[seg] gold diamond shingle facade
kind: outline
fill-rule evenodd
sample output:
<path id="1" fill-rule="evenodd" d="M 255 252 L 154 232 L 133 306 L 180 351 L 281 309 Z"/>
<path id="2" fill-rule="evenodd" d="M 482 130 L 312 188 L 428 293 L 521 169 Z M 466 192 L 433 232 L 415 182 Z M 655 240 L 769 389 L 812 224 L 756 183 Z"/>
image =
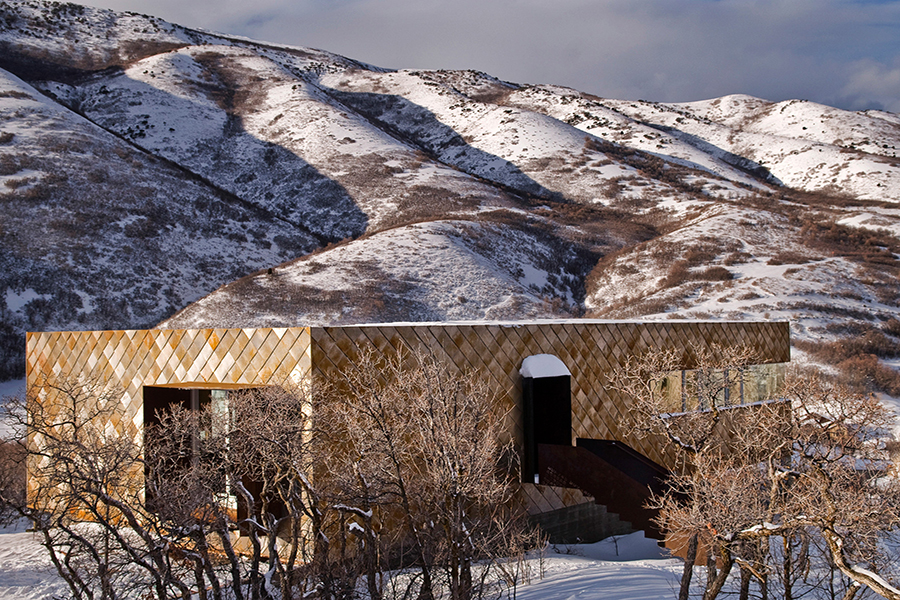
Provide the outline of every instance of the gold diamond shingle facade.
<path id="1" fill-rule="evenodd" d="M 657 462 L 668 462 L 653 440 L 632 438 L 622 425 L 629 405 L 605 389 L 606 375 L 629 357 L 652 348 L 676 348 L 682 355 L 688 368 L 699 350 L 713 350 L 716 346 L 750 345 L 764 364 L 789 362 L 789 331 L 787 323 L 669 322 L 603 322 L 576 320 L 558 322 L 459 324 L 396 324 L 322 327 L 29 333 L 27 339 L 27 367 L 30 386 L 46 377 L 97 376 L 122 389 L 125 397 L 108 424 L 120 434 L 139 439 L 143 424 L 143 386 L 226 388 L 259 386 L 326 376 L 347 367 L 363 348 L 373 348 L 382 353 L 395 353 L 401 348 L 427 351 L 447 360 L 459 370 L 487 378 L 511 411 L 510 434 L 522 440 L 521 379 L 519 372 L 523 359 L 534 354 L 555 354 L 571 371 L 573 437 L 622 440 Z"/>
<path id="2" fill-rule="evenodd" d="M 222 329 L 28 333 L 26 362 L 30 389 L 44 378 L 96 377 L 122 390 L 124 399 L 108 423 L 119 433 L 138 440 L 143 424 L 143 386 L 163 386 L 225 388 L 259 386 L 291 380 L 298 381 L 310 375 L 310 328 L 273 328 L 269 329 Z"/>

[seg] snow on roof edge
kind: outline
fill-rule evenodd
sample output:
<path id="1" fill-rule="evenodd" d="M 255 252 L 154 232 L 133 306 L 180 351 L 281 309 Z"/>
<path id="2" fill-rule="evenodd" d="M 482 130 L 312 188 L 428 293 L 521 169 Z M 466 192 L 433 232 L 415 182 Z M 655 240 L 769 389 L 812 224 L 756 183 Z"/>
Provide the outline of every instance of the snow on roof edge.
<path id="1" fill-rule="evenodd" d="M 526 357 L 523 362 L 519 372 L 525 378 L 545 378 L 565 376 L 571 376 L 570 372 L 563 362 L 557 356 L 550 354 L 537 354 Z"/>

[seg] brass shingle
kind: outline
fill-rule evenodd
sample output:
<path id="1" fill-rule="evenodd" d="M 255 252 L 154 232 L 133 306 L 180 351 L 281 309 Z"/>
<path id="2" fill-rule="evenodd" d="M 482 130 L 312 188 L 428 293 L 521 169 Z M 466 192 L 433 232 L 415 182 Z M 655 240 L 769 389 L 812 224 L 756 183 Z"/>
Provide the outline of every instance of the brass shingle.
<path id="1" fill-rule="evenodd" d="M 756 350 L 760 363 L 777 363 L 789 361 L 789 329 L 786 323 L 613 323 L 582 321 L 517 324 L 476 324 L 376 325 L 337 327 L 28 333 L 26 362 L 30 386 L 42 377 L 96 374 L 125 391 L 121 404 L 105 426 L 137 440 L 143 430 L 143 385 L 213 384 L 255 386 L 329 376 L 348 368 L 365 346 L 382 353 L 422 349 L 450 362 L 461 373 L 481 372 L 509 410 L 510 433 L 520 444 L 522 439 L 521 378 L 518 372 L 524 359 L 530 355 L 546 353 L 558 356 L 571 371 L 573 436 L 622 440 L 659 463 L 671 462 L 658 441 L 635 438 L 624 426 L 628 409 L 627 402 L 605 389 L 606 375 L 634 354 L 661 347 L 675 348 L 682 356 L 687 368 L 696 358 L 697 350 L 711 351 L 716 345 L 749 344 Z M 523 485 L 523 494 L 531 505 L 565 507 L 585 500 L 580 494 L 547 486 Z"/>

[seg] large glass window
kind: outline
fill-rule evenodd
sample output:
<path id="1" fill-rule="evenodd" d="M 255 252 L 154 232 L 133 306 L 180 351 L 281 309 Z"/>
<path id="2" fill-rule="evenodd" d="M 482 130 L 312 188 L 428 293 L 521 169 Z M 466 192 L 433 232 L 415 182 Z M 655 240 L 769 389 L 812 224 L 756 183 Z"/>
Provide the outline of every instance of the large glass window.
<path id="1" fill-rule="evenodd" d="M 783 383 L 786 367 L 785 362 L 775 364 L 751 365 L 726 369 L 701 369 L 674 371 L 660 382 L 661 390 L 666 399 L 665 403 L 669 412 L 685 412 L 708 409 L 714 407 L 725 407 L 756 403 L 775 398 Z"/>

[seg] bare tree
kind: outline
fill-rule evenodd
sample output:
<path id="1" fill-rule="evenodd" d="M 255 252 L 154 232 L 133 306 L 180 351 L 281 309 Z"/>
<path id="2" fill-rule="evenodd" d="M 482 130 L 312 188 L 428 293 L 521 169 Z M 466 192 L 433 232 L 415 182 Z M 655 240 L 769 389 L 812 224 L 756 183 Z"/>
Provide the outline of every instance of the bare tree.
<path id="1" fill-rule="evenodd" d="M 0 488 L 0 501 L 35 521 L 54 564 L 75 597 L 111 599 L 136 597 L 222 599 L 357 598 L 363 581 L 368 598 L 450 595 L 454 599 L 475 598 L 518 582 L 521 570 L 511 562 L 496 570 L 498 557 L 523 556 L 528 541 L 523 520 L 512 501 L 514 456 L 505 410 L 478 378 L 455 373 L 432 357 L 406 355 L 382 360 L 368 353 L 334 386 L 314 395 L 307 387 L 284 385 L 229 392 L 227 403 L 192 411 L 176 405 L 158 415 L 135 440 L 119 434 L 112 425 L 121 418 L 122 393 L 95 378 L 41 381 L 19 405 L 19 438 L 30 465 L 28 500 Z M 415 571 L 389 572 L 412 565 Z"/>
<path id="2" fill-rule="evenodd" d="M 190 572 L 172 558 L 167 546 L 167 537 L 143 502 L 144 464 L 141 445 L 135 440 L 117 434 L 110 425 L 122 395 L 96 378 L 86 377 L 80 380 L 47 380 L 30 392 L 23 406 L 11 406 L 10 415 L 23 443 L 27 440 L 29 483 L 27 504 L 18 505 L 19 513 L 31 519 L 42 536 L 52 562 L 76 598 L 117 598 L 150 591 L 156 598 L 191 597 Z"/>
<path id="3" fill-rule="evenodd" d="M 228 455 L 228 430 L 222 416 L 210 410 L 194 411 L 176 405 L 158 416 L 158 422 L 145 432 L 145 506 L 175 554 L 191 565 L 198 598 L 206 600 L 210 595 L 217 600 L 230 595 L 239 600 L 244 599 L 244 589 L 241 583 L 248 569 L 232 543 L 232 533 L 236 528 L 235 517 L 227 498 L 229 480 L 235 468 Z"/>
<path id="4" fill-rule="evenodd" d="M 729 410 L 731 389 L 755 357 L 752 349 L 741 346 L 715 346 L 708 349 L 694 349 L 694 356 L 688 357 L 673 349 L 656 349 L 628 359 L 623 366 L 610 374 L 608 387 L 629 401 L 627 428 L 639 438 L 651 437 L 662 442 L 674 456 L 678 468 L 690 470 L 706 454 L 722 455 L 724 449 L 722 445 L 725 429 L 735 429 L 729 422 L 735 418 L 735 413 Z M 710 537 L 700 506 L 693 506 L 691 515 L 681 514 L 677 528 L 672 521 L 666 524 L 672 534 L 686 541 L 685 563 L 678 600 L 687 600 L 693 575 L 693 568 L 702 543 L 708 559 L 707 590 L 719 589 L 722 572 L 715 567 L 716 550 L 714 538 Z M 682 494 L 688 492 L 692 484 L 690 480 L 676 479 L 669 483 Z M 683 371 L 688 366 L 692 367 L 690 377 Z M 673 507 L 657 506 L 666 510 Z"/>
<path id="5" fill-rule="evenodd" d="M 727 409 L 739 403 L 732 398 L 732 388 L 738 387 L 746 369 L 754 362 L 754 350 L 743 346 L 713 346 L 709 348 L 696 348 L 692 357 L 685 357 L 677 350 L 659 349 L 628 358 L 624 365 L 610 373 L 608 387 L 630 401 L 627 426 L 639 438 L 652 437 L 661 438 L 683 460 L 689 462 L 690 457 L 722 442 L 718 431 L 723 419 L 731 413 Z"/>
<path id="6" fill-rule="evenodd" d="M 296 385 L 287 384 L 237 392 L 230 396 L 231 426 L 229 437 L 229 460 L 234 466 L 232 485 L 247 513 L 240 526 L 252 541 L 253 553 L 252 579 L 258 582 L 263 579 L 256 569 L 263 551 L 268 557 L 269 571 L 274 574 L 283 598 L 304 596 L 314 591 L 322 598 L 342 597 L 349 584 L 338 576 L 328 529 L 337 521 L 337 511 L 328 505 L 321 496 L 318 486 L 318 475 L 314 470 L 323 452 L 328 452 L 313 427 L 313 408 L 308 391 Z"/>
<path id="7" fill-rule="evenodd" d="M 374 507 L 383 523 L 380 533 L 373 532 L 369 520 L 361 523 L 371 548 L 377 534 L 398 565 L 413 564 L 419 573 L 405 589 L 392 591 L 404 597 L 415 592 L 418 598 L 434 598 L 443 590 L 454 600 L 483 596 L 492 560 L 510 553 L 510 542 L 518 520 L 512 503 L 513 481 L 511 465 L 514 455 L 507 414 L 510 407 L 503 406 L 482 378 L 455 371 L 432 355 L 403 352 L 388 357 L 364 350 L 353 367 L 331 388 L 330 403 L 338 427 L 333 434 L 334 443 L 345 450 L 334 454 L 329 468 L 348 503 L 356 502 L 355 515 L 369 515 Z M 385 539 L 387 524 L 395 524 L 390 539 Z M 475 569 L 475 561 L 487 561 Z"/>
<path id="8" fill-rule="evenodd" d="M 799 373 L 788 381 L 784 394 L 793 402 L 793 445 L 791 479 L 785 494 L 785 524 L 790 525 L 792 520 L 815 528 L 825 541 L 830 560 L 856 587 L 863 586 L 886 598 L 900 600 L 900 589 L 878 573 L 888 567 L 892 557 L 885 555 L 882 543 L 886 534 L 900 526 L 900 483 L 895 476 L 885 477 L 891 465 L 891 458 L 885 449 L 885 441 L 892 438 L 893 414 L 874 396 L 853 392 L 845 386 L 826 381 L 818 373 Z"/>
<path id="9" fill-rule="evenodd" d="M 226 409 L 208 408 L 198 413 L 176 407 L 168 414 L 160 415 L 159 424 L 147 438 L 148 490 L 156 515 L 171 532 L 179 532 L 179 551 L 192 562 L 197 580 L 208 584 L 215 599 L 225 594 L 219 580 L 227 581 L 235 598 L 290 598 L 313 597 L 327 599 L 353 597 L 359 573 L 353 557 L 331 539 L 340 536 L 342 507 L 328 503 L 319 490 L 330 474 L 316 467 L 331 450 L 314 427 L 313 408 L 308 390 L 292 383 L 230 392 Z M 226 560 L 211 557 L 211 539 Z"/>
<path id="10" fill-rule="evenodd" d="M 24 445 L 13 440 L 6 440 L 0 439 L 0 524 L 8 524 L 21 517 L 17 508 L 25 505 L 26 495 L 26 462 L 27 452 Z"/>
<path id="11" fill-rule="evenodd" d="M 27 449 L 30 476 L 27 502 L 4 494 L 2 501 L 34 521 L 57 569 L 76 598 L 120 598 L 153 596 L 159 598 L 298 598 L 314 588 L 319 597 L 334 598 L 329 590 L 315 588 L 322 571 L 307 567 L 301 575 L 299 562 L 313 563 L 316 553 L 299 534 L 301 519 L 316 515 L 314 492 L 303 469 L 312 461 L 303 455 L 307 438 L 293 434 L 306 431 L 309 421 L 307 396 L 279 388 L 234 395 L 230 411 L 218 412 L 210 408 L 195 412 L 174 406 L 144 432 L 143 440 L 122 436 L 110 425 L 117 420 L 122 393 L 97 379 L 43 381 L 12 414 L 17 421 L 21 447 Z M 238 522 L 235 495 L 240 495 L 248 510 Z M 242 528 L 252 549 L 248 554 L 236 534 Z M 261 490 L 252 495 L 243 482 L 259 482 Z"/>
<path id="12" fill-rule="evenodd" d="M 824 562 L 832 564 L 848 579 L 843 586 L 847 600 L 865 587 L 886 598 L 899 599 L 897 589 L 884 574 L 892 559 L 883 548 L 886 537 L 900 525 L 900 487 L 895 477 L 886 477 L 890 461 L 883 442 L 890 432 L 891 414 L 873 397 L 850 392 L 846 387 L 824 381 L 818 374 L 797 372 L 790 375 L 783 391 L 784 400 L 735 412 L 743 417 L 729 420 L 729 444 L 693 454 L 690 468 L 670 478 L 670 491 L 658 501 L 661 526 L 673 532 L 696 531 L 716 553 L 719 564 L 712 566 L 703 597 L 710 600 L 719 594 L 733 564 L 740 564 L 744 581 L 752 576 L 765 583 L 769 573 L 778 573 L 783 598 L 794 598 L 797 583 L 808 578 L 816 546 L 825 550 Z M 760 551 L 774 538 L 781 542 L 769 552 Z M 823 586 L 822 578 L 813 578 L 806 586 Z M 748 586 L 741 585 L 744 598 Z"/>

